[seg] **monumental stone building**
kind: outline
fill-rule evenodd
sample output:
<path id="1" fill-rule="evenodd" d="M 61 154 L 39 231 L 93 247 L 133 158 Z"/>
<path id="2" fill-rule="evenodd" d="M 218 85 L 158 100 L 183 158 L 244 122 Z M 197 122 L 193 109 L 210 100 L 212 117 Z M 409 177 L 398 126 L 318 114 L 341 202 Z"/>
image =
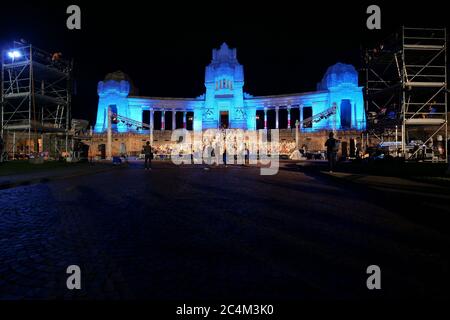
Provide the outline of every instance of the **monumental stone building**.
<path id="1" fill-rule="evenodd" d="M 173 129 L 184 128 L 198 133 L 206 129 L 222 128 L 252 130 L 263 129 L 280 129 L 284 140 L 294 139 L 296 124 L 299 125 L 300 133 L 312 136 L 323 136 L 324 131 L 333 130 L 343 134 L 350 133 L 356 136 L 365 129 L 366 121 L 362 87 L 358 86 L 358 73 L 352 65 L 338 63 L 328 68 L 322 79 L 317 85 L 317 90 L 313 92 L 264 96 L 254 96 L 244 91 L 244 67 L 238 62 L 236 49 L 231 49 L 224 42 L 220 48 L 212 50 L 212 60 L 205 70 L 205 93 L 195 98 L 168 98 L 136 96 L 132 82 L 123 72 L 117 72 L 107 75 L 105 79 L 98 84 L 99 103 L 94 131 L 98 138 L 104 136 L 108 123 L 108 109 L 117 114 L 128 119 L 149 124 L 153 130 L 156 144 L 169 141 L 171 136 L 164 133 Z M 145 127 L 133 126 L 120 121 L 112 126 L 116 141 L 126 136 L 134 136 L 137 140 L 135 148 L 127 142 L 128 149 L 138 148 L 149 132 Z M 333 115 L 328 117 L 315 116 L 334 109 Z M 144 138 L 139 139 L 139 134 Z"/>

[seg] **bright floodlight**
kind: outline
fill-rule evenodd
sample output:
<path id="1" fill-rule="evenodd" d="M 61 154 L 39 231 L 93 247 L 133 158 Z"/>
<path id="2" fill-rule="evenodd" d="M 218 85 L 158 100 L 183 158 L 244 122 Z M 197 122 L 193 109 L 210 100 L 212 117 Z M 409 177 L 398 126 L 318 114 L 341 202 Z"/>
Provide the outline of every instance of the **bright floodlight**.
<path id="1" fill-rule="evenodd" d="M 12 59 L 16 59 L 21 57 L 21 53 L 20 52 L 16 50 L 13 50 L 8 52 L 8 56 Z"/>

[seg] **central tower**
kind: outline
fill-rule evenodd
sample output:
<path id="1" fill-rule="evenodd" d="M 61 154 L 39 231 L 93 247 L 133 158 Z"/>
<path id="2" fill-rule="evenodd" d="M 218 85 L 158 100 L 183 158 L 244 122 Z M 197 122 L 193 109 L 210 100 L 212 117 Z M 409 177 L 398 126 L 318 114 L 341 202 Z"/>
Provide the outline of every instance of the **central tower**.
<path id="1" fill-rule="evenodd" d="M 224 127 L 246 129 L 247 127 L 247 115 L 244 106 L 244 97 L 243 93 L 244 77 L 243 66 L 239 64 L 236 55 L 236 49 L 230 49 L 224 42 L 219 49 L 213 49 L 212 60 L 205 70 L 205 82 L 206 92 L 202 123 L 203 121 L 203 129 Z"/>

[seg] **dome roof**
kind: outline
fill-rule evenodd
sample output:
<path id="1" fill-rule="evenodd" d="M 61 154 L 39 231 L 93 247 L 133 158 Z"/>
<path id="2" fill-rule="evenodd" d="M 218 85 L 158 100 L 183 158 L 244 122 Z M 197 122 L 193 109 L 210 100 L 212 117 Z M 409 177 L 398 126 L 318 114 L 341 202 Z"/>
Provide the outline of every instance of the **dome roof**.
<path id="1" fill-rule="evenodd" d="M 130 85 L 130 95 L 137 95 L 138 91 L 129 75 L 120 70 L 113 72 L 106 75 L 103 81 L 105 82 L 108 81 L 119 81 L 117 82 L 124 81 L 122 80 L 127 81 Z"/>
<path id="2" fill-rule="evenodd" d="M 342 74 L 346 72 L 352 73 L 356 73 L 356 70 L 353 65 L 341 63 L 336 63 L 328 68 L 326 73 L 329 74 L 334 73 L 338 74 Z"/>
<path id="3" fill-rule="evenodd" d="M 347 85 L 358 86 L 358 73 L 353 65 L 341 63 L 336 63 L 328 68 L 322 80 L 318 85 L 318 90 L 325 90 L 342 85 Z"/>
<path id="4" fill-rule="evenodd" d="M 130 81 L 131 81 L 131 78 L 125 73 L 119 70 L 111 73 L 109 73 L 105 76 L 104 81 L 112 80 L 119 81 L 123 80 Z"/>

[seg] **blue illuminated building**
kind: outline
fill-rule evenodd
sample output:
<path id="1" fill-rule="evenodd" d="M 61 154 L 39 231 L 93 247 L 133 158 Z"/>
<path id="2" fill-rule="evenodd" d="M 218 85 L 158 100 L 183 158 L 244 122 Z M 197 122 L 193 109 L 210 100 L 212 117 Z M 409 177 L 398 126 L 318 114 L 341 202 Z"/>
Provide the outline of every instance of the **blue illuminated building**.
<path id="1" fill-rule="evenodd" d="M 135 96 L 131 81 L 125 74 L 118 72 L 110 74 L 98 84 L 99 100 L 95 132 L 104 132 L 107 127 L 107 107 L 120 115 L 141 122 L 151 123 L 155 130 L 163 130 L 184 127 L 191 130 L 201 131 L 206 129 L 223 127 L 250 130 L 269 128 L 294 128 L 297 120 L 303 124 L 302 120 L 323 112 L 334 106 L 337 110 L 334 115 L 320 121 L 314 121 L 306 126 L 300 125 L 301 131 L 310 132 L 322 130 L 364 130 L 366 123 L 362 87 L 358 86 L 358 73 L 352 65 L 338 63 L 328 68 L 322 80 L 317 84 L 317 91 L 304 93 L 263 96 L 253 96 L 244 92 L 244 67 L 237 61 L 236 49 L 230 49 L 225 43 L 218 49 L 213 50 L 211 63 L 205 69 L 205 93 L 197 98 L 163 98 Z M 135 128 L 120 122 L 112 128 L 118 132 L 136 132 Z"/>

